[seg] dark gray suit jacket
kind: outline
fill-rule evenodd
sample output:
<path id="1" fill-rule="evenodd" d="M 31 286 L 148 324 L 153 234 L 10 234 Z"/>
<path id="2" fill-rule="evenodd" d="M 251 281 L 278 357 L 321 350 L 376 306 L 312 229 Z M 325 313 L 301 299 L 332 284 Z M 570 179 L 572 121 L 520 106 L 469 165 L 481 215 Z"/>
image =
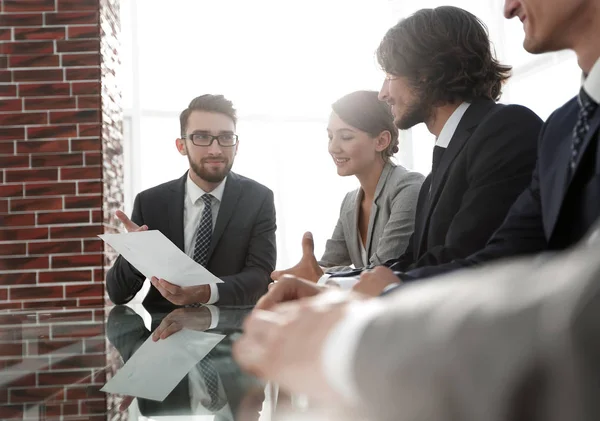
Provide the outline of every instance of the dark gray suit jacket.
<path id="1" fill-rule="evenodd" d="M 276 221 L 273 192 L 257 182 L 231 172 L 227 179 L 211 241 L 206 268 L 224 282 L 218 285 L 219 297 L 218 305 L 246 305 L 253 304 L 265 293 L 276 262 Z M 186 174 L 179 179 L 171 181 L 141 192 L 136 197 L 131 218 L 138 225 L 146 224 L 150 230 L 159 230 L 179 248 L 184 251 L 183 217 Z M 129 301 L 142 287 L 145 277 L 120 255 L 111 269 L 107 273 L 106 285 L 110 299 L 116 304 L 122 304 Z M 164 298 L 152 285 L 144 301 L 145 306 L 174 306 Z"/>

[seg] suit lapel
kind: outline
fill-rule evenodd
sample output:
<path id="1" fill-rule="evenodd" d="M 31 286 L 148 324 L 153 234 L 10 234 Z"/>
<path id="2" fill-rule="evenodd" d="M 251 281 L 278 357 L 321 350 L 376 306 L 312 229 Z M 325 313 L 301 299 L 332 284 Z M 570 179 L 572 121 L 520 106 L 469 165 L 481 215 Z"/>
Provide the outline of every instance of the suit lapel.
<path id="1" fill-rule="evenodd" d="M 185 185 L 188 173 L 186 172 L 171 188 L 169 193 L 168 208 L 169 234 L 172 241 L 180 250 L 185 251 L 184 240 L 184 228 L 183 223 L 184 203 L 186 191 L 185 190 Z"/>
<path id="2" fill-rule="evenodd" d="M 372 206 L 368 225 L 368 229 L 365 249 L 367 254 L 367 259 L 369 259 L 372 254 L 372 243 L 374 227 L 377 216 L 379 210 L 379 206 L 378 202 L 380 198 L 387 181 L 394 167 L 391 163 L 386 163 L 383 169 L 378 182 L 375 193 Z"/>
<path id="3" fill-rule="evenodd" d="M 211 239 L 209 250 L 207 256 L 207 262 L 210 260 L 211 256 L 234 212 L 241 193 L 241 182 L 238 176 L 234 173 L 230 172 L 227 178 L 222 199 L 217 217 L 216 224 Z"/>
<path id="4" fill-rule="evenodd" d="M 355 198 L 354 203 L 350 204 L 351 206 L 346 208 L 343 215 L 343 220 L 344 232 L 347 233 L 347 238 L 348 250 L 350 257 L 353 262 L 363 260 L 361 259 L 360 246 L 358 232 L 358 223 L 359 219 L 360 205 L 362 198 L 362 189 L 359 189 L 354 197 Z"/>
<path id="5" fill-rule="evenodd" d="M 562 208 L 566 194 L 571 187 L 572 181 L 579 168 L 583 156 L 586 152 L 590 144 L 591 140 L 595 138 L 600 127 L 600 109 L 596 111 L 590 122 L 589 130 L 583 141 L 578 159 L 574 172 L 571 175 L 569 169 L 571 153 L 571 133 L 567 141 L 562 141 L 556 155 L 560 157 L 557 163 L 557 168 L 554 174 L 551 185 L 558 189 L 554 200 L 550 201 L 548 213 L 548 220 L 546 232 L 547 238 L 551 237 Z"/>
<path id="6" fill-rule="evenodd" d="M 425 209 L 422 211 L 425 218 L 418 240 L 417 250 L 421 251 L 421 247 L 428 231 L 429 220 L 445 184 L 447 175 L 453 162 L 467 142 L 474 130 L 489 111 L 496 104 L 493 101 L 480 99 L 473 102 L 467 110 L 461 120 L 445 152 L 444 152 L 435 175 L 432 179 L 430 174 L 430 185 L 429 196 L 425 203 Z"/>

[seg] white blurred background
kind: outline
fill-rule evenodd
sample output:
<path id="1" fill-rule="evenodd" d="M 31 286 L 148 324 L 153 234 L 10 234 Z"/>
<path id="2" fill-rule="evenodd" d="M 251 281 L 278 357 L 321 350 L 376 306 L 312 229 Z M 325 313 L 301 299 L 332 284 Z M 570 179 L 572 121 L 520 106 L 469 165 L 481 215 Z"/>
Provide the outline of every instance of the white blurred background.
<path id="1" fill-rule="evenodd" d="M 256 0 L 172 0 L 168 3 L 156 0 L 122 0 L 122 80 L 125 117 L 126 211 L 130 212 L 135 194 L 147 188 L 181 176 L 187 168 L 187 160 L 177 153 L 174 142 L 179 132 L 178 116 L 192 98 L 206 93 L 224 94 L 238 109 L 240 146 L 233 170 L 267 185 L 275 192 L 277 215 L 278 269 L 296 263 L 301 254 L 300 243 L 302 233 L 308 229 L 314 233 L 317 258 L 322 254 L 326 240 L 334 228 L 343 195 L 358 186 L 356 178 L 339 178 L 327 150 L 326 126 L 331 103 L 347 93 L 361 89 L 379 90 L 384 75 L 377 65 L 374 53 L 384 33 L 400 19 L 421 8 L 449 4 L 467 9 L 483 20 L 488 27 L 498 56 L 502 62 L 514 66 L 513 76 L 504 90 L 502 101 L 527 105 L 544 118 L 578 91 L 580 74 L 574 56 L 568 52 L 534 57 L 522 49 L 523 32 L 519 20 L 506 21 L 502 15 L 503 0 L 319 0 L 292 1 Z M 403 134 L 397 162 L 426 175 L 430 169 L 433 138 L 423 124 Z"/>

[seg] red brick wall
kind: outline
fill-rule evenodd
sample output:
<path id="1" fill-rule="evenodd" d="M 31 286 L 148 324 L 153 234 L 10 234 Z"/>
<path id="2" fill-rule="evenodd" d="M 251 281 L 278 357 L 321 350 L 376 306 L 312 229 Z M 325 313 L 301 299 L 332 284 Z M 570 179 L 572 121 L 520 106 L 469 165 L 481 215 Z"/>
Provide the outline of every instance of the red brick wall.
<path id="1" fill-rule="evenodd" d="M 111 211 L 122 204 L 120 94 L 114 76 L 117 65 L 118 8 L 105 0 L 1 0 L 0 29 L 0 183 L 0 312 L 4 309 L 97 305 L 103 304 L 105 259 L 103 243 L 96 236 L 104 231 L 104 219 L 110 219 L 103 209 Z"/>

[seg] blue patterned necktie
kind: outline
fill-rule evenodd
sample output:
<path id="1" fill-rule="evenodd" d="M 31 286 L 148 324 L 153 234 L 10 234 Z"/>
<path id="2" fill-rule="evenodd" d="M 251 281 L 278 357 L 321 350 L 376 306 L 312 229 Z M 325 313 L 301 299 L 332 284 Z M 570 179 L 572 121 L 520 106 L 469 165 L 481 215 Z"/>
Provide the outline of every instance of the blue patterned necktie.
<path id="1" fill-rule="evenodd" d="M 199 367 L 203 376 L 206 387 L 210 400 L 209 402 L 204 402 L 203 405 L 206 409 L 212 412 L 215 412 L 219 410 L 224 406 L 224 402 L 219 398 L 219 377 L 217 371 L 214 366 L 211 358 L 209 354 L 199 362 Z"/>
<path id="2" fill-rule="evenodd" d="M 579 102 L 580 108 L 577 122 L 573 130 L 571 149 L 570 169 L 572 174 L 574 173 L 579 157 L 584 140 L 589 130 L 589 120 L 599 105 L 593 99 L 592 100 L 582 87 L 579 94 Z"/>
<path id="3" fill-rule="evenodd" d="M 193 260 L 197 262 L 202 266 L 206 266 L 207 261 L 207 257 L 212 235 L 212 195 L 207 193 L 201 197 L 204 203 L 204 207 L 196 235 L 194 249 Z"/>

